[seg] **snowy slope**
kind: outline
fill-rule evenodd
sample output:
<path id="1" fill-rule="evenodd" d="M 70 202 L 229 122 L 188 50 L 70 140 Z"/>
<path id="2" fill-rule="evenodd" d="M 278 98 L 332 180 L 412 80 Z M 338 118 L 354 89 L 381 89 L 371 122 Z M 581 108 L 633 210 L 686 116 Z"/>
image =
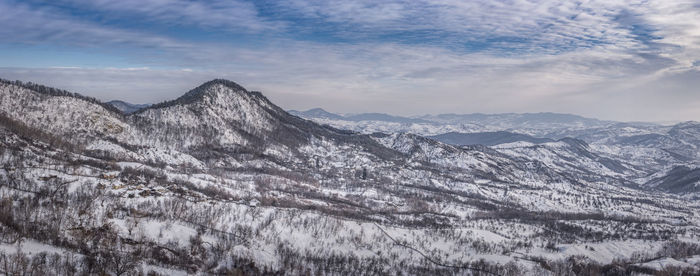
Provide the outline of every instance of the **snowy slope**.
<path id="1" fill-rule="evenodd" d="M 361 134 L 324 126 L 293 116 L 271 103 L 260 92 L 251 92 L 227 80 L 212 80 L 192 90 L 181 97 L 125 115 L 94 101 L 68 95 L 53 95 L 4 81 L 0 87 L 0 178 L 1 210 L 2 254 L 17 259 L 53 258 L 75 264 L 73 269 L 90 273 L 147 270 L 162 273 L 224 273 L 263 274 L 272 271 L 302 274 L 330 269 L 342 275 L 395 273 L 460 275 L 483 270 L 498 274 L 559 275 L 575 261 L 604 267 L 614 260 L 632 266 L 653 266 L 653 259 L 663 257 L 686 260 L 700 254 L 700 205 L 690 198 L 638 188 L 639 178 L 653 179 L 654 166 L 643 166 L 643 161 L 614 159 L 627 146 L 595 144 L 569 138 L 535 145 L 521 142 L 492 146 L 452 146 L 409 133 Z M 46 261 L 46 270 L 59 269 Z M 694 273 L 694 265 L 683 268 Z"/>

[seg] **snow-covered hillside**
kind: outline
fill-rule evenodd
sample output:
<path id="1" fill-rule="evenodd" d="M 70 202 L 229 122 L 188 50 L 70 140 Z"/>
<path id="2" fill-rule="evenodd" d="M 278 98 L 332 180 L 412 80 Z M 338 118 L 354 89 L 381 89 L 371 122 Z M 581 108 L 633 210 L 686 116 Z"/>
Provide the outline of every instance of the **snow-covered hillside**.
<path id="1" fill-rule="evenodd" d="M 677 178 L 663 177 L 676 165 L 693 163 L 681 160 L 669 149 L 648 157 L 643 150 L 628 161 L 618 157 L 635 153 L 629 144 L 556 137 L 539 144 L 516 142 L 491 146 L 449 145 L 411 133 L 376 133 L 369 135 L 317 124 L 287 113 L 266 99 L 260 92 L 250 92 L 229 80 L 212 80 L 175 99 L 127 114 L 88 98 L 8 81 L 0 82 L 0 235 L 0 267 L 6 273 L 23 272 L 22 263 L 35 263 L 37 274 L 104 273 L 113 275 L 142 273 L 175 274 L 267 274 L 271 273 L 335 275 L 437 274 L 454 275 L 560 275 L 588 269 L 613 273 L 652 273 L 673 268 L 697 274 L 700 255 L 700 204 L 668 182 Z M 694 131 L 683 126 L 664 135 L 692 144 Z M 585 121 L 577 127 L 609 128 L 614 123 Z M 683 173 L 691 175 L 680 179 L 691 182 L 697 172 L 688 167 Z M 673 187 L 672 193 L 660 192 L 653 187 Z M 423 124 L 430 118 L 417 118 L 410 124 Z"/>
<path id="2" fill-rule="evenodd" d="M 615 167 L 620 180 L 631 182 L 644 189 L 658 189 L 683 195 L 692 198 L 699 198 L 693 171 L 700 168 L 700 122 L 686 122 L 668 126 L 651 123 L 624 123 L 596 120 L 568 114 L 547 113 L 505 114 L 448 114 L 419 116 L 412 118 L 400 117 L 383 114 L 373 116 L 369 114 L 343 115 L 334 114 L 318 108 L 305 111 L 289 111 L 293 114 L 319 123 L 362 133 L 407 133 L 416 134 L 456 146 L 475 145 L 491 146 L 499 151 L 515 156 L 527 157 L 532 156 L 537 160 L 547 162 L 551 165 L 565 161 L 569 163 L 569 172 L 579 171 L 584 168 L 594 174 L 603 173 L 608 169 Z M 553 141 L 571 138 L 584 142 L 586 149 L 572 155 L 567 153 L 566 147 L 561 147 L 547 154 L 542 154 L 541 149 L 551 148 Z M 595 155 L 593 163 L 599 163 L 600 169 L 590 167 L 591 161 L 589 155 Z"/>

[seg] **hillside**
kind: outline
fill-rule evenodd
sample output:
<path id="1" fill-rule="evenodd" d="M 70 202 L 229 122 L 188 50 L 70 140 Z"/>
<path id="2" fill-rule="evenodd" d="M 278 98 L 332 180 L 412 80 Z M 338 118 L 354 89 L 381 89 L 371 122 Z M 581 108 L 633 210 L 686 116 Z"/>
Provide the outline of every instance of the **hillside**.
<path id="1" fill-rule="evenodd" d="M 137 271 L 165 274 L 268 274 L 274 272 L 290 274 L 385 275 L 391 273 L 446 275 L 480 274 L 485 275 L 561 275 L 582 266 L 607 272 L 653 272 L 646 264 L 666 257 L 688 266 L 682 269 L 695 273 L 700 252 L 700 204 L 689 196 L 647 189 L 638 180 L 664 171 L 665 166 L 641 166 L 642 161 L 617 158 L 618 143 L 601 150 L 604 145 L 568 138 L 536 144 L 520 142 L 492 146 L 454 146 L 409 133 L 383 133 L 365 134 L 329 127 L 289 114 L 262 95 L 227 80 L 211 80 L 174 99 L 126 114 L 94 99 L 5 81 L 0 82 L 0 176 L 2 237 L 0 267 L 22 272 L 17 260 L 39 263 L 43 272 L 76 271 L 83 273 L 133 274 Z M 687 128 L 677 128 L 678 137 L 692 136 Z M 660 184 L 674 180 L 660 177 Z M 668 183 L 658 187 L 677 187 Z"/>

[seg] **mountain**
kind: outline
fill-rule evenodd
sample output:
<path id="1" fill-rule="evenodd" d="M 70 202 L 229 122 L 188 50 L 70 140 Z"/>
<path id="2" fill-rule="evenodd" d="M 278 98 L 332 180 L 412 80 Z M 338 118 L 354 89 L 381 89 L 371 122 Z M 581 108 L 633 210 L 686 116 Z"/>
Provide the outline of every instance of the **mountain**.
<path id="1" fill-rule="evenodd" d="M 451 132 L 443 134 L 431 136 L 427 137 L 433 139 L 449 144 L 458 146 L 467 145 L 481 145 L 492 146 L 500 144 L 517 142 L 521 141 L 537 144 L 555 141 L 547 138 L 538 138 L 527 135 L 503 131 L 499 131 L 497 132 L 464 133 Z"/>
<path id="2" fill-rule="evenodd" d="M 290 110 L 289 111 L 290 114 L 304 118 L 310 118 L 327 119 L 342 120 L 343 116 L 325 111 L 324 109 L 318 108 L 313 108 L 315 109 L 310 109 L 306 111 L 302 111 Z"/>
<path id="3" fill-rule="evenodd" d="M 150 104 L 133 104 L 119 100 L 113 100 L 106 103 L 113 106 L 122 112 L 126 114 L 134 113 L 135 112 L 142 109 L 146 108 L 150 106 Z"/>
<path id="4" fill-rule="evenodd" d="M 644 167 L 639 167 L 627 160 L 617 158 L 598 151 L 582 140 L 571 138 L 564 138 L 557 141 L 547 142 L 536 144 L 525 142 L 520 142 L 501 144 L 492 147 L 502 153 L 512 156 L 516 156 L 534 162 L 538 161 L 543 163 L 547 167 L 558 171 L 565 172 L 575 178 L 583 178 L 593 182 L 598 181 L 609 181 L 613 179 L 621 185 L 629 185 L 634 186 L 633 179 L 641 177 L 649 173 Z"/>
<path id="5" fill-rule="evenodd" d="M 321 120 L 329 120 L 350 121 L 354 122 L 369 121 L 386 122 L 406 124 L 417 123 L 429 123 L 429 121 L 418 119 L 396 116 L 383 113 L 366 113 L 343 115 L 328 112 L 320 108 L 313 108 L 305 111 L 288 110 L 289 113 L 303 118 Z"/>
<path id="6" fill-rule="evenodd" d="M 355 121 L 374 121 L 389 122 L 405 124 L 422 123 L 430 123 L 424 120 L 418 119 L 409 118 L 397 116 L 381 113 L 363 113 L 361 114 L 354 114 L 343 117 L 348 120 Z"/>
<path id="7" fill-rule="evenodd" d="M 0 111 L 7 116 L 30 127 L 51 133 L 82 144 L 88 140 L 92 140 L 96 137 L 113 136 L 121 134 L 128 136 L 135 135 L 125 121 L 122 113 L 114 107 L 94 99 L 65 91 L 29 83 L 13 82 L 0 80 L 0 87 L 2 91 L 0 95 Z"/>
<path id="8" fill-rule="evenodd" d="M 393 120 L 382 120 L 379 116 L 373 120 L 352 120 L 348 118 L 320 118 L 312 116 L 300 115 L 316 122 L 356 132 L 369 134 L 377 132 L 390 133 L 404 132 L 420 135 L 453 145 L 483 145 L 497 147 L 501 144 L 522 143 L 523 148 L 568 138 L 584 141 L 589 145 L 587 150 L 597 155 L 626 165 L 624 178 L 646 189 L 653 189 L 658 183 L 651 180 L 662 176 L 674 167 L 681 166 L 700 167 L 700 144 L 697 140 L 700 132 L 699 124 L 694 122 L 686 122 L 670 126 L 640 122 L 627 123 L 597 120 L 569 114 L 547 113 L 524 113 L 485 114 L 475 113 L 473 114 L 446 114 L 418 116 L 424 122 L 410 122 L 398 123 Z M 683 194 L 685 190 L 672 190 Z M 578 164 L 584 168 L 588 164 Z"/>
<path id="9" fill-rule="evenodd" d="M 582 130 L 613 125 L 615 122 L 592 119 L 570 114 L 548 113 L 530 113 L 518 114 L 514 113 L 492 114 L 451 114 L 425 115 L 411 118 L 396 116 L 380 113 L 364 113 L 344 116 L 326 112 L 317 112 L 323 109 L 312 109 L 306 112 L 290 111 L 297 116 L 335 127 L 369 134 L 375 132 L 405 132 L 427 136 L 433 136 L 452 132 L 467 133 L 490 132 L 504 131 L 539 137 L 555 137 L 556 133 L 577 130 Z"/>
<path id="10" fill-rule="evenodd" d="M 661 190 L 676 193 L 683 193 L 685 194 L 696 193 L 700 191 L 700 168 L 690 168 L 682 166 L 672 168 L 666 175 L 650 181 L 649 185 Z"/>
<path id="11" fill-rule="evenodd" d="M 638 167 L 643 167 L 653 175 L 637 180 L 641 182 L 647 182 L 646 187 L 655 183 L 648 182 L 660 172 L 666 172 L 675 166 L 686 166 L 693 167 L 697 166 L 700 155 L 700 144 L 695 134 L 700 132 L 699 124 L 692 122 L 678 124 L 669 126 L 638 123 L 619 123 L 603 127 L 563 131 L 552 133 L 546 137 L 557 139 L 563 137 L 572 137 L 585 141 L 598 151 L 614 156 L 618 159 L 633 163 Z"/>
<path id="12" fill-rule="evenodd" d="M 411 133 L 358 133 L 302 119 L 279 108 L 259 92 L 249 91 L 232 81 L 216 79 L 203 84 L 174 99 L 127 114 L 97 100 L 61 90 L 17 82 L 0 81 L 0 211 L 0 267 L 16 272 L 24 271 L 13 260 L 35 265 L 47 274 L 71 271 L 82 274 L 242 274 L 246 275 L 328 273 L 342 275 L 403 273 L 439 275 L 474 274 L 556 275 L 574 273 L 572 268 L 582 264 L 596 270 L 613 269 L 635 270 L 654 260 L 675 257 L 676 263 L 689 264 L 700 252 L 695 238 L 700 235 L 700 206 L 682 191 L 675 194 L 641 184 L 666 174 L 667 165 L 645 165 L 646 151 L 629 160 L 620 156 L 615 147 L 569 138 L 538 144 L 519 142 L 487 146 L 454 146 Z M 682 127 L 679 134 L 693 132 Z"/>

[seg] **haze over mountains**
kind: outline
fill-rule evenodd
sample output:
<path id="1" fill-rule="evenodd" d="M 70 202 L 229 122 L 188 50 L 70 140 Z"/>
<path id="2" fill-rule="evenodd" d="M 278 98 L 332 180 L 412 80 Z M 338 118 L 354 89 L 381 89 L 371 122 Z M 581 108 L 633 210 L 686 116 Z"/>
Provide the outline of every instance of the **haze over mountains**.
<path id="1" fill-rule="evenodd" d="M 65 272 L 131 274 L 138 271 L 166 274 L 204 273 L 221 274 L 302 274 L 385 275 L 391 273 L 443 275 L 556 275 L 600 272 L 610 274 L 676 272 L 697 273 L 700 260 L 700 176 L 700 123 L 688 122 L 671 126 L 609 122 L 563 114 L 440 115 L 405 118 L 381 114 L 341 116 L 316 109 L 305 112 L 284 111 L 259 92 L 249 91 L 232 81 L 215 79 L 193 89 L 176 99 L 140 108 L 127 109 L 57 89 L 22 82 L 0 81 L 0 158 L 2 256 L 0 261 L 13 271 L 23 271 L 14 260 L 37 263 L 42 272 L 61 274 Z"/>
<path id="2" fill-rule="evenodd" d="M 385 132 L 409 132 L 421 135 L 436 135 L 451 132 L 460 132 L 464 133 L 481 132 L 508 131 L 531 135 L 542 136 L 554 135 L 557 131 L 595 128 L 617 124 L 619 122 L 597 120 L 569 114 L 551 113 L 523 113 L 483 114 L 479 113 L 467 114 L 450 114 L 426 115 L 411 117 L 404 117 L 378 113 L 368 113 L 343 115 L 330 113 L 320 108 L 305 111 L 290 110 L 289 113 L 321 123 L 367 133 L 376 131 Z"/>

